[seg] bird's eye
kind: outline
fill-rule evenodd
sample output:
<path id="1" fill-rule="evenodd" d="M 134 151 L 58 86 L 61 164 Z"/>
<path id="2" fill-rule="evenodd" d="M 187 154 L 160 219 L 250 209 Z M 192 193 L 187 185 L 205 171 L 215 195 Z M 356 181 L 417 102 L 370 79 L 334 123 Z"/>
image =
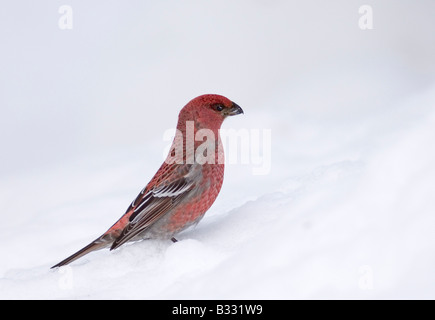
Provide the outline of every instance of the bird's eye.
<path id="1" fill-rule="evenodd" d="M 212 107 L 215 109 L 215 110 L 220 112 L 221 111 L 225 108 L 224 107 L 222 104 L 217 104 Z"/>

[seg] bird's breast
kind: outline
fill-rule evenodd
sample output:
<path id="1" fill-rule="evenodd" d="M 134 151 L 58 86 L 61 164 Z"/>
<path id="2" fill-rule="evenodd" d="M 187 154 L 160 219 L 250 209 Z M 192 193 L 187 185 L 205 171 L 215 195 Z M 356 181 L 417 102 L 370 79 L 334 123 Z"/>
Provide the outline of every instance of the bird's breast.
<path id="1" fill-rule="evenodd" d="M 216 199 L 222 187 L 224 175 L 224 164 L 204 164 L 202 167 L 202 177 L 196 191 L 192 195 L 191 199 L 187 199 L 174 210 L 163 227 L 163 232 L 171 235 L 177 233 L 190 226 L 198 222 L 203 217 L 205 213 L 212 205 Z"/>

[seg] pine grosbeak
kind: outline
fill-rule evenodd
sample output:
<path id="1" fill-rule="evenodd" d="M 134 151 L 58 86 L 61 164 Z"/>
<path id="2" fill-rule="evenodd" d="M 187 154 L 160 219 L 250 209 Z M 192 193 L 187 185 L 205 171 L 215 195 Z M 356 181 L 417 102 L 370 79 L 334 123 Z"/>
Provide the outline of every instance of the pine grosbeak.
<path id="1" fill-rule="evenodd" d="M 177 126 L 177 132 L 167 158 L 155 175 L 130 205 L 122 217 L 102 235 L 88 245 L 51 268 L 59 267 L 67 264 L 93 251 L 108 247 L 113 250 L 129 241 L 154 238 L 163 239 L 170 239 L 175 242 L 175 235 L 186 228 L 199 222 L 218 196 L 223 182 L 224 173 L 223 150 L 219 132 L 221 125 L 226 117 L 243 113 L 242 109 L 236 104 L 223 96 L 210 94 L 200 96 L 192 100 L 180 111 Z"/>

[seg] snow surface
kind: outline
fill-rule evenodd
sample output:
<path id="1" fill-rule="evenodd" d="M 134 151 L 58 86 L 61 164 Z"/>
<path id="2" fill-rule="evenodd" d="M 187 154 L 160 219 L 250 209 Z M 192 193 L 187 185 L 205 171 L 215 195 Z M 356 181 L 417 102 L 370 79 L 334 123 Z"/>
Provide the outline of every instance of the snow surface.
<path id="1" fill-rule="evenodd" d="M 344 299 L 435 298 L 435 196 L 435 86 L 434 5 L 431 1 L 364 3 L 373 5 L 375 29 L 363 31 L 358 28 L 358 1 L 304 2 L 227 2 L 196 2 L 146 4 L 137 0 L 128 8 L 115 1 L 70 4 L 74 10 L 74 30 L 57 30 L 58 6 L 46 4 L 34 5 L 29 0 L 27 13 L 11 2 L 0 11 L 0 36 L 7 49 L 1 55 L 2 117 L 0 189 L 0 299 Z M 224 129 L 271 130 L 271 170 L 266 175 L 255 175 L 253 169 L 259 166 L 249 153 L 249 163 L 227 164 L 223 189 L 216 202 L 196 228 L 187 230 L 178 236 L 179 242 L 150 240 L 128 244 L 115 251 L 96 251 L 66 267 L 50 271 L 50 267 L 92 241 L 114 223 L 159 167 L 168 142 L 163 139 L 165 131 L 175 125 L 178 110 L 192 97 L 209 92 L 224 94 L 244 108 L 245 115 L 227 119 Z"/>

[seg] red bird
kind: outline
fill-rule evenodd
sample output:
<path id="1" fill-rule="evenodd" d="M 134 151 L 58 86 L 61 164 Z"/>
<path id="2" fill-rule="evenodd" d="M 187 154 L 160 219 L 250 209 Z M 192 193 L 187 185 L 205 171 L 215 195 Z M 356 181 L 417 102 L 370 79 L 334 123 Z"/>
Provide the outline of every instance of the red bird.
<path id="1" fill-rule="evenodd" d="M 192 100 L 180 111 L 177 126 L 177 133 L 173 142 L 167 158 L 155 175 L 130 205 L 123 216 L 101 236 L 74 254 L 52 267 L 53 268 L 65 265 L 93 251 L 108 247 L 113 250 L 129 241 L 154 238 L 169 239 L 176 242 L 175 235 L 190 226 L 198 223 L 216 199 L 222 186 L 224 174 L 223 151 L 219 130 L 224 120 L 229 116 L 243 113 L 242 107 L 222 96 L 209 94 L 200 96 Z M 207 156 L 203 155 L 207 150 Z"/>

